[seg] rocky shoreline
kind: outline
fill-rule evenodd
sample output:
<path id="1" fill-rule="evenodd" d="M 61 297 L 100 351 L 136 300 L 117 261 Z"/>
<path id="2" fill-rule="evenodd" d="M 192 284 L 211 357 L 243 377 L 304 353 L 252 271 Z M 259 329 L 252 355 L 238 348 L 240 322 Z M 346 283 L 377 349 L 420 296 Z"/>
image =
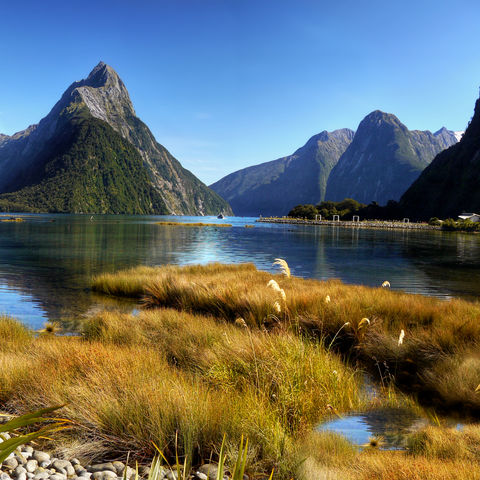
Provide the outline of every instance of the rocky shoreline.
<path id="1" fill-rule="evenodd" d="M 421 223 L 397 221 L 344 221 L 322 220 L 313 220 L 285 217 L 263 217 L 256 220 L 256 222 L 267 223 L 306 225 L 329 226 L 339 227 L 381 229 L 424 230 L 442 230 L 441 226 L 431 225 L 425 223 Z"/>
<path id="2" fill-rule="evenodd" d="M 119 461 L 100 463 L 89 465 L 83 465 L 76 457 L 69 460 L 57 458 L 44 451 L 36 450 L 31 446 L 22 446 L 7 457 L 0 466 L 0 480 L 135 480 L 137 470 Z M 216 480 L 218 468 L 216 464 L 204 464 L 184 478 L 195 480 Z M 175 467 L 169 468 L 164 466 L 158 468 L 157 474 L 152 480 L 178 480 L 178 474 Z M 151 466 L 140 466 L 138 472 L 139 478 L 148 478 L 151 470 Z M 2 434 L 5 440 L 11 437 L 7 434 Z M 244 475 L 245 480 L 249 478 Z M 228 476 L 223 479 L 228 480 Z"/>

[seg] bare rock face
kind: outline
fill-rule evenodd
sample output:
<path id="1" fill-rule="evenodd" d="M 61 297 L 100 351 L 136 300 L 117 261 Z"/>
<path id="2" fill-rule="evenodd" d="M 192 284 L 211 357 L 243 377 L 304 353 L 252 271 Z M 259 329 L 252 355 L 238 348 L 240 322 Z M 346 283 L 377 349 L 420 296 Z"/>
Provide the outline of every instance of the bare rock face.
<path id="1" fill-rule="evenodd" d="M 27 173 L 37 168 L 39 155 L 45 150 L 47 144 L 62 134 L 61 129 L 65 119 L 74 116 L 90 116 L 105 122 L 125 139 L 133 145 L 141 155 L 152 185 L 161 197 L 166 211 L 177 214 L 217 214 L 221 211 L 228 214 L 232 213 L 228 204 L 187 170 L 161 145 L 156 140 L 148 128 L 137 116 L 125 85 L 112 67 L 100 62 L 91 72 L 86 79 L 75 82 L 68 88 L 46 117 L 37 124 L 12 136 L 0 135 L 0 193 L 17 191 L 26 186 L 24 179 L 28 177 L 31 185 L 32 179 Z"/>
<path id="2" fill-rule="evenodd" d="M 360 124 L 351 143 L 333 168 L 329 177 L 325 196 L 325 200 L 340 201 L 346 198 L 352 198 L 362 203 L 368 204 L 374 201 L 383 205 L 389 200 L 398 200 L 438 153 L 457 142 L 455 133 L 443 128 L 434 134 L 429 131 L 410 130 L 394 115 L 377 110 L 366 116 Z"/>

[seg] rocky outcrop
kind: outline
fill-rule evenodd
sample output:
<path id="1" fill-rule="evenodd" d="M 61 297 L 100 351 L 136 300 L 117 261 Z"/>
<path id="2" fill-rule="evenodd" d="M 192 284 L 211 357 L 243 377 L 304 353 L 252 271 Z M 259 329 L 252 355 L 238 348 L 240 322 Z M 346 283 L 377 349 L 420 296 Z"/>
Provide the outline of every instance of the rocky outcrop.
<path id="1" fill-rule="evenodd" d="M 101 61 L 86 79 L 73 83 L 65 92 L 47 116 L 35 125 L 10 137 L 0 136 L 0 193 L 14 192 L 31 185 L 32 179 L 29 173 L 35 170 L 41 175 L 40 161 L 46 162 L 52 144 L 64 135 L 62 129 L 65 124 L 65 120 L 73 118 L 86 120 L 90 117 L 103 121 L 136 148 L 141 157 L 151 183 L 163 203 L 160 213 L 171 212 L 178 214 L 215 214 L 221 211 L 230 214 L 231 210 L 228 204 L 181 165 L 163 146 L 158 143 L 146 125 L 137 117 L 126 87 L 115 71 Z"/>
<path id="2" fill-rule="evenodd" d="M 229 202 L 236 215 L 245 216 L 255 216 L 286 215 L 294 205 L 308 203 L 318 203 L 324 199 L 327 180 L 332 169 L 353 138 L 354 132 L 348 129 L 342 129 L 331 132 L 324 131 L 310 138 L 306 144 L 289 156 L 243 169 L 228 175 L 210 186 L 215 191 Z"/>
<path id="3" fill-rule="evenodd" d="M 353 140 L 332 171 L 328 180 L 325 200 L 340 201 L 346 198 L 353 198 L 359 202 L 368 204 L 374 201 L 384 205 L 389 200 L 398 200 L 405 191 L 439 152 L 457 141 L 454 133 L 443 128 L 434 134 L 429 131 L 409 130 L 396 116 L 376 110 L 366 116 L 360 124 Z"/>

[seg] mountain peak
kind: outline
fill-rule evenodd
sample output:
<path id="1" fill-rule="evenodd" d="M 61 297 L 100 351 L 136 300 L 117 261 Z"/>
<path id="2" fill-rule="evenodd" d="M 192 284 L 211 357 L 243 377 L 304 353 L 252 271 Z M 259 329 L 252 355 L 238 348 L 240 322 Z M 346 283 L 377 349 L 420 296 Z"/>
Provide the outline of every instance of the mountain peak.
<path id="1" fill-rule="evenodd" d="M 116 72 L 113 68 L 102 61 L 100 61 L 94 68 L 90 73 L 87 78 L 83 83 L 85 85 L 97 88 L 104 86 L 110 83 L 114 83 L 115 84 L 121 82 L 120 78 Z"/>

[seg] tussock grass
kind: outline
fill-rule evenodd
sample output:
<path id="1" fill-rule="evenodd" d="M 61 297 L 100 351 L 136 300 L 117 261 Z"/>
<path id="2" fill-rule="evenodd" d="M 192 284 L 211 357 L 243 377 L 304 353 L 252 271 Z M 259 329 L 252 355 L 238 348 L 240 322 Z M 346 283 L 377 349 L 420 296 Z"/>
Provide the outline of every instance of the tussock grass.
<path id="1" fill-rule="evenodd" d="M 226 433 L 227 463 L 234 458 L 242 435 L 249 437 L 248 466 L 249 470 L 268 472 L 274 467 L 278 479 L 286 478 L 295 468 L 294 444 L 330 412 L 328 405 L 334 405 L 339 412 L 364 407 L 367 401 L 362 392 L 362 375 L 344 364 L 335 354 L 328 352 L 318 343 L 305 341 L 288 331 L 265 332 L 168 309 L 144 311 L 137 316 L 106 312 L 86 322 L 83 337 L 37 336 L 32 347 L 21 351 L 0 353 L 0 390 L 3 402 L 19 411 L 28 411 L 48 404 L 67 403 L 65 414 L 84 428 L 77 429 L 85 443 L 92 442 L 92 452 L 82 448 L 83 455 L 104 457 L 108 452 L 118 457 L 130 450 L 141 456 L 153 456 L 152 440 L 172 459 L 175 452 L 175 437 L 178 432 L 178 450 L 182 459 L 186 455 L 189 462 L 198 463 L 218 450 Z"/>
<path id="2" fill-rule="evenodd" d="M 95 290 L 109 294 L 141 297 L 146 307 L 171 307 L 179 310 L 206 315 L 233 322 L 240 317 L 251 327 L 270 328 L 289 328 L 295 333 L 321 339 L 332 348 L 359 359 L 386 383 L 392 381 L 406 389 L 418 393 L 425 402 L 437 398 L 436 407 L 458 407 L 457 399 L 465 412 L 480 417 L 480 395 L 472 395 L 477 384 L 472 389 L 473 375 L 463 388 L 454 392 L 470 392 L 463 404 L 459 393 L 453 402 L 450 392 L 459 383 L 454 375 L 437 375 L 437 366 L 448 358 L 462 357 L 463 353 L 475 347 L 480 339 L 480 304 L 460 300 L 444 301 L 432 298 L 395 292 L 387 288 L 373 288 L 358 286 L 347 286 L 336 280 L 323 282 L 261 272 L 252 265 L 225 265 L 214 264 L 204 266 L 140 268 L 96 277 L 92 285 Z M 275 288 L 266 288 L 272 278 L 284 293 L 281 300 Z"/>

